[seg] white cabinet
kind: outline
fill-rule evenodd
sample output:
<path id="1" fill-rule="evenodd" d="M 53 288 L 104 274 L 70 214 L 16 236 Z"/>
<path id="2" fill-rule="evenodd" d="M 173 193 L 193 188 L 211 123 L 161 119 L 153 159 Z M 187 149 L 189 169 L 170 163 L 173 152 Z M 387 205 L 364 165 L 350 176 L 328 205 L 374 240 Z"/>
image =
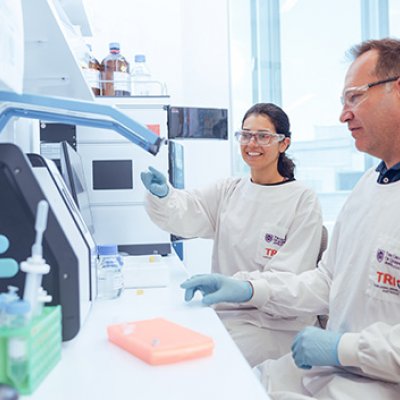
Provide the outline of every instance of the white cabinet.
<path id="1" fill-rule="evenodd" d="M 58 0 L 22 0 L 22 5 L 24 20 L 25 59 L 24 92 L 27 93 L 65 97 L 83 100 L 94 100 L 93 95 L 83 76 L 81 65 L 87 51 L 86 45 L 82 36 L 80 26 L 72 23 L 66 11 Z M 84 9 L 77 9 L 72 7 L 79 0 L 70 1 L 65 4 L 70 14 L 82 12 L 84 17 Z M 90 28 L 85 28 L 88 33 Z"/>

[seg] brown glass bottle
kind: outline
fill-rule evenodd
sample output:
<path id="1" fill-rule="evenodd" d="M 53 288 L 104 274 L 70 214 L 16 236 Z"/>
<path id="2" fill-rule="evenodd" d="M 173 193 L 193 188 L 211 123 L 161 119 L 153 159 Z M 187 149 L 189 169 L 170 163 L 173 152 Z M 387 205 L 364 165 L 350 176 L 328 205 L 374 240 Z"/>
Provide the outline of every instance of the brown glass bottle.
<path id="1" fill-rule="evenodd" d="M 102 61 L 101 65 L 102 87 L 102 96 L 130 96 L 130 83 L 129 64 L 126 60 L 120 53 L 120 47 L 119 43 L 110 43 L 109 47 L 110 49 L 110 54 Z"/>
<path id="2" fill-rule="evenodd" d="M 87 45 L 89 52 L 89 59 L 87 67 L 84 71 L 85 77 L 95 96 L 101 96 L 101 67 L 99 61 L 94 57 L 92 53 L 92 49 L 90 45 Z"/>

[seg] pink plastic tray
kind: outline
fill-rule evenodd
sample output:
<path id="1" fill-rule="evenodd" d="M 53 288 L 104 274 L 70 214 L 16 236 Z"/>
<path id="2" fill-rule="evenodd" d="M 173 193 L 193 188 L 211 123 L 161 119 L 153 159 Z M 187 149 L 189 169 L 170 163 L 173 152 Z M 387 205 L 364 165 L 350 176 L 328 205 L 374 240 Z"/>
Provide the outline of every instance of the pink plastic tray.
<path id="1" fill-rule="evenodd" d="M 108 326 L 107 330 L 109 340 L 129 352 L 148 363 L 154 365 L 173 363 L 205 356 L 211 355 L 214 347 L 213 339 L 197 332 L 162 318 L 153 319 L 126 323 Z"/>

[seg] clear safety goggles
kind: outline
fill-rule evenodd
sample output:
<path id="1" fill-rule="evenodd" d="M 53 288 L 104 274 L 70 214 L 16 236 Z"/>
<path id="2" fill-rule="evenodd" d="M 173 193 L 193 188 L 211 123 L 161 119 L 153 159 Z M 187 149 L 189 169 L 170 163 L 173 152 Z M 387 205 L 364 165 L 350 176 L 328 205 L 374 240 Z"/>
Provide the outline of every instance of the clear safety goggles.
<path id="1" fill-rule="evenodd" d="M 400 77 L 398 76 L 393 77 L 381 80 L 363 85 L 359 86 L 351 87 L 348 88 L 343 91 L 343 95 L 341 97 L 341 102 L 343 106 L 354 107 L 358 105 L 367 98 L 366 95 L 368 90 L 373 87 L 383 84 L 396 81 Z"/>
<path id="2" fill-rule="evenodd" d="M 255 141 L 258 145 L 265 146 L 269 146 L 280 141 L 284 140 L 285 136 L 284 134 L 274 133 L 268 130 L 257 131 L 243 130 L 235 132 L 235 137 L 240 144 L 245 145 L 249 144 L 253 137 Z"/>

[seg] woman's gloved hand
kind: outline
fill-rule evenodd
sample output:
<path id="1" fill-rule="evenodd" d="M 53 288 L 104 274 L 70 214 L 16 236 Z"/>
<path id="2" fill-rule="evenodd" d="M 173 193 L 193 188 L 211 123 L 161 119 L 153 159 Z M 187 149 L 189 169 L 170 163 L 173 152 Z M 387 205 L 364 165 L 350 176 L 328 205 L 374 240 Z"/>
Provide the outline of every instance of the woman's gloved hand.
<path id="1" fill-rule="evenodd" d="M 300 368 L 306 369 L 310 369 L 314 366 L 339 366 L 341 365 L 338 358 L 338 346 L 342 333 L 334 332 L 310 326 L 299 332 L 295 338 L 292 347 L 292 355 L 296 365 Z"/>
<path id="2" fill-rule="evenodd" d="M 162 173 L 151 166 L 149 166 L 149 172 L 141 172 L 141 179 L 143 183 L 147 190 L 154 195 L 160 198 L 167 196 L 169 189 L 167 183 L 166 177 Z"/>
<path id="3" fill-rule="evenodd" d="M 190 278 L 181 284 L 181 286 L 185 291 L 185 301 L 190 301 L 193 297 L 197 290 L 203 294 L 202 302 L 207 305 L 210 305 L 223 302 L 229 302 L 240 303 L 249 301 L 253 295 L 253 288 L 250 282 L 235 279 L 214 273 L 215 274 L 208 274 L 196 275 Z"/>

